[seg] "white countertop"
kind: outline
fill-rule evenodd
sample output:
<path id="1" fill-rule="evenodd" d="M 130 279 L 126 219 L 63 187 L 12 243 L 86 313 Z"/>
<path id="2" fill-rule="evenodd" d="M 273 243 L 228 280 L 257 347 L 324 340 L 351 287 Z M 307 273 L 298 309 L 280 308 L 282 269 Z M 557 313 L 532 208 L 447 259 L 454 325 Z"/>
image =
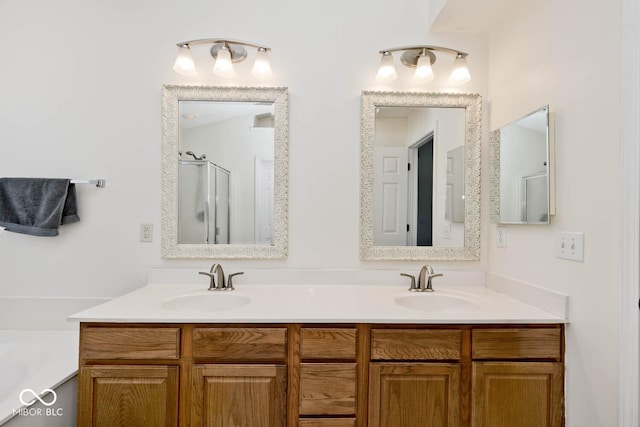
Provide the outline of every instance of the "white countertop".
<path id="1" fill-rule="evenodd" d="M 526 323 L 566 323 L 566 319 L 480 285 L 438 287 L 434 293 L 421 293 L 409 292 L 406 286 L 395 285 L 267 284 L 237 284 L 234 291 L 207 291 L 207 286 L 202 284 L 158 284 L 147 285 L 128 294 L 70 316 L 68 320 L 82 322 L 156 323 L 412 323 L 431 324 Z M 242 301 L 244 305 L 236 307 L 223 307 L 227 300 Z M 399 298 L 409 305 L 423 305 L 425 309 L 409 308 L 396 303 Z M 179 299 L 193 305 L 186 308 L 166 308 L 171 305 L 180 304 Z"/>

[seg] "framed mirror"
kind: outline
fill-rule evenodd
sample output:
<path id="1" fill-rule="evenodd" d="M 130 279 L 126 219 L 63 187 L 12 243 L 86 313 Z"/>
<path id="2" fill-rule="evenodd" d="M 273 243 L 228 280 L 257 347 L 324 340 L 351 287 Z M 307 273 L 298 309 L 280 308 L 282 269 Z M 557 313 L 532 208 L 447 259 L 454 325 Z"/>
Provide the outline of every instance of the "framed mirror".
<path id="1" fill-rule="evenodd" d="M 500 224 L 531 224 L 544 225 L 550 223 L 550 216 L 555 214 L 554 199 L 552 192 L 553 174 L 552 159 L 553 147 L 552 116 L 549 111 L 549 107 L 545 106 L 492 132 L 490 136 L 491 202 L 491 221 Z"/>
<path id="2" fill-rule="evenodd" d="M 190 86 L 179 85 L 164 85 L 162 111 L 162 258 L 284 258 L 287 254 L 288 222 L 288 94 L 286 88 Z"/>
<path id="3" fill-rule="evenodd" d="M 420 93 L 364 91 L 362 95 L 361 136 L 360 252 L 362 260 L 480 260 L 480 184 L 481 96 L 477 94 Z"/>

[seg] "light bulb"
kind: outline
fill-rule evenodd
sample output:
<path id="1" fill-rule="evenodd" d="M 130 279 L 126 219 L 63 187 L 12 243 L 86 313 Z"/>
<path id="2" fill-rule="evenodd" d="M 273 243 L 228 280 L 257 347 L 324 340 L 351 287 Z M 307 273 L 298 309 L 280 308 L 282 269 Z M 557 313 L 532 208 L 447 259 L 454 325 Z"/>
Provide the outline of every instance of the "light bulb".
<path id="1" fill-rule="evenodd" d="M 273 76 L 272 72 L 267 51 L 265 48 L 259 48 L 256 57 L 252 70 L 252 75 L 259 78 L 269 78 Z"/>
<path id="2" fill-rule="evenodd" d="M 466 56 L 458 54 L 455 59 L 453 65 L 452 71 L 450 77 L 450 82 L 454 84 L 463 84 L 471 80 L 471 78 L 466 62 Z"/>
<path id="3" fill-rule="evenodd" d="M 397 74 L 395 68 L 392 54 L 389 52 L 383 52 L 379 70 L 377 74 L 377 80 L 383 82 L 392 82 L 397 78 Z"/>
<path id="4" fill-rule="evenodd" d="M 414 74 L 414 78 L 424 83 L 430 82 L 434 79 L 434 75 L 431 64 L 431 59 L 429 55 L 425 54 L 420 54 L 418 58 L 416 69 Z"/>
<path id="5" fill-rule="evenodd" d="M 218 50 L 216 57 L 215 63 L 212 71 L 217 75 L 223 77 L 227 78 L 235 76 L 235 73 L 231 59 L 231 54 L 229 48 L 225 45 Z"/>
<path id="6" fill-rule="evenodd" d="M 195 76 L 197 73 L 193 59 L 192 54 L 188 45 L 180 45 L 177 56 L 173 66 L 173 70 L 177 73 L 186 76 Z"/>

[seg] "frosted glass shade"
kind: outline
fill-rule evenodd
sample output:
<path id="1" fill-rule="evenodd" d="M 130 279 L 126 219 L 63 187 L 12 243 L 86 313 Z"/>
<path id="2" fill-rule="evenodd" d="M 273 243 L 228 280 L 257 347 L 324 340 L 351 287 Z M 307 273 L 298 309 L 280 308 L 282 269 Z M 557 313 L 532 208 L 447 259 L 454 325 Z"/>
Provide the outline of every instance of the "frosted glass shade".
<path id="1" fill-rule="evenodd" d="M 467 82 L 471 80 L 470 72 L 467 67 L 466 59 L 467 58 L 459 54 L 454 61 L 452 71 L 450 77 L 450 82 L 454 84 L 462 84 Z"/>
<path id="2" fill-rule="evenodd" d="M 269 60 L 268 53 L 265 49 L 259 48 L 256 57 L 252 70 L 252 75 L 259 78 L 268 78 L 272 77 L 272 72 Z"/>
<path id="3" fill-rule="evenodd" d="M 231 54 L 229 49 L 225 46 L 218 50 L 214 66 L 212 71 L 215 74 L 222 77 L 226 77 L 226 78 L 235 76 L 235 73 L 231 59 Z"/>
<path id="4" fill-rule="evenodd" d="M 197 73 L 194 62 L 192 54 L 189 47 L 186 45 L 184 45 L 179 47 L 178 53 L 175 61 L 173 66 L 173 70 L 177 73 L 186 76 L 195 76 Z"/>
<path id="5" fill-rule="evenodd" d="M 418 57 L 416 69 L 414 74 L 414 78 L 422 83 L 426 83 L 431 81 L 434 79 L 434 75 L 431 64 L 431 58 L 427 55 L 423 55 Z"/>
<path id="6" fill-rule="evenodd" d="M 383 82 L 392 82 L 397 78 L 397 74 L 395 68 L 392 54 L 388 52 L 384 52 L 382 57 L 379 69 L 377 75 L 377 80 Z"/>

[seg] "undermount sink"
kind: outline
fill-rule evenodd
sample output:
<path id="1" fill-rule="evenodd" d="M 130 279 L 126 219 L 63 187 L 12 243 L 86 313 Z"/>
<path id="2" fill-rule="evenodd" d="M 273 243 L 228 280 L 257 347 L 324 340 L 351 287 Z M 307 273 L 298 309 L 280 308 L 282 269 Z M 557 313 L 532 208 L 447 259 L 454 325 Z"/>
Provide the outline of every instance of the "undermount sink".
<path id="1" fill-rule="evenodd" d="M 162 305 L 163 309 L 171 311 L 186 311 L 193 310 L 209 312 L 216 312 L 228 310 L 240 307 L 246 305 L 251 301 L 249 297 L 231 294 L 223 291 L 218 292 L 204 292 L 179 296 L 165 301 Z"/>
<path id="2" fill-rule="evenodd" d="M 461 296 L 445 294 L 427 293 L 417 293 L 395 298 L 395 303 L 406 308 L 425 312 L 442 313 L 460 313 L 474 311 L 479 308 L 479 304 L 471 300 Z"/>

